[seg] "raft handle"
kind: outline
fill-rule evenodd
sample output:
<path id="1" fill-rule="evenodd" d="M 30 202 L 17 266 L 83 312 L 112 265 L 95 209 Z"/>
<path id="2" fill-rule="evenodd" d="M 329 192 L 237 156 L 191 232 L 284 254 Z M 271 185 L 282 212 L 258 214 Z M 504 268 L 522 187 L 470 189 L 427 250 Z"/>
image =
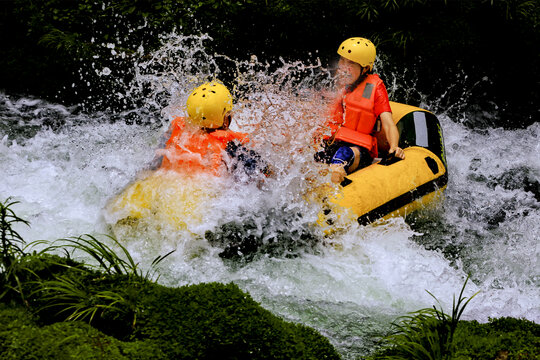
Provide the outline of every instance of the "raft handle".
<path id="1" fill-rule="evenodd" d="M 351 184 L 353 181 L 346 177 L 345 177 L 343 181 L 339 184 L 343 187 L 345 187 Z"/>
<path id="2" fill-rule="evenodd" d="M 435 176 L 439 171 L 439 168 L 437 163 L 433 158 L 429 157 L 425 157 L 425 160 L 428 166 Z"/>
<path id="3" fill-rule="evenodd" d="M 396 157 L 394 153 L 389 153 L 391 154 L 387 154 L 379 163 L 380 165 L 387 166 L 391 165 L 397 162 L 403 160 L 397 157 Z"/>

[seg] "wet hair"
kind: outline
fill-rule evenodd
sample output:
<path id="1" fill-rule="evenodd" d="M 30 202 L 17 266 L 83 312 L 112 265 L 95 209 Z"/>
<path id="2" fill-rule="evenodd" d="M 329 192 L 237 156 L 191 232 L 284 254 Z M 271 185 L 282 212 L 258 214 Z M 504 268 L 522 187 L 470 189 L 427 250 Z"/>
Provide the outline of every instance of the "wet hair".
<path id="1" fill-rule="evenodd" d="M 346 87 L 346 93 L 350 93 L 354 91 L 366 78 L 368 75 L 373 73 L 373 71 L 372 69 L 365 72 L 365 73 L 361 75 L 351 84 Z"/>
<path id="2" fill-rule="evenodd" d="M 208 128 L 202 127 L 201 129 L 206 132 L 209 133 L 213 132 L 217 130 L 227 130 L 230 125 L 232 121 L 232 116 L 229 112 L 229 114 L 225 115 L 223 125 L 218 128 Z M 228 125 L 226 128 L 225 123 L 225 118 L 228 118 Z"/>

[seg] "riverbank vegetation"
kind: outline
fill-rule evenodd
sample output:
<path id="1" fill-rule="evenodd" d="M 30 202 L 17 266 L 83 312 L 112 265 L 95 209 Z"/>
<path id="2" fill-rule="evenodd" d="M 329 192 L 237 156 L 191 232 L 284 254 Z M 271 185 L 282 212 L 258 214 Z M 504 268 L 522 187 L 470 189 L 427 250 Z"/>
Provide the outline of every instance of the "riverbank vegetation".
<path id="1" fill-rule="evenodd" d="M 540 55 L 537 49 L 540 38 L 540 3 L 532 0 L 469 1 L 425 0 L 338 0 L 334 1 L 310 0 L 293 1 L 275 0 L 219 0 L 186 1 L 166 0 L 157 2 L 118 0 L 98 1 L 28 0 L 10 0 L 0 2 L 0 29 L 3 55 L 0 59 L 0 86 L 10 93 L 29 94 L 67 103 L 86 103 L 119 109 L 126 104 L 99 100 L 100 95 L 109 93 L 107 78 L 97 76 L 104 69 L 111 69 L 114 77 L 129 79 L 133 63 L 160 45 L 160 36 L 174 30 L 185 35 L 207 33 L 213 40 L 204 42 L 209 54 L 217 53 L 244 60 L 255 54 L 263 61 L 279 58 L 313 61 L 319 57 L 327 65 L 336 57 L 335 50 L 338 44 L 347 37 L 360 35 L 373 39 L 387 64 L 381 71 L 409 72 L 415 79 L 415 92 L 440 100 L 442 109 L 457 108 L 461 111 L 475 112 L 484 121 L 466 122 L 470 126 L 526 126 L 539 118 Z M 397 95 L 396 101 L 406 100 L 416 106 L 420 96 Z M 465 100 L 468 105 L 464 108 L 455 105 Z M 480 116 L 487 111 L 493 116 Z"/>
<path id="2" fill-rule="evenodd" d="M 453 341 L 438 343 L 441 337 L 438 331 L 442 323 L 435 317 L 426 317 L 420 316 L 428 309 L 424 309 L 397 326 L 401 330 L 394 335 L 374 354 L 365 359 L 371 360 L 390 359 L 447 360 L 534 360 L 540 358 L 540 325 L 524 319 L 504 318 L 490 319 L 488 323 L 479 323 L 475 321 L 459 321 L 454 332 Z"/>
<path id="3" fill-rule="evenodd" d="M 338 359 L 339 355 L 327 339 L 313 329 L 284 321 L 263 308 L 234 284 L 211 283 L 172 288 L 157 284 L 156 268 L 169 254 L 155 258 L 150 270 L 142 271 L 125 248 L 113 238 L 108 237 L 102 241 L 89 235 L 49 243 L 40 241 L 27 244 L 13 228 L 29 223 L 16 215 L 12 208 L 16 203 L 8 200 L 0 204 L 0 234 L 1 238 L 0 279 L 0 357 L 16 359 L 29 358 L 52 359 L 71 357 L 82 359 L 112 358 L 117 359 L 208 359 L 212 358 L 257 359 Z M 381 348 L 369 359 L 537 359 L 540 354 L 540 325 L 526 320 L 509 318 L 493 319 L 487 324 L 460 320 L 463 311 L 474 296 L 467 299 L 463 295 L 467 280 L 449 316 L 441 308 L 424 309 L 399 319 L 394 325 L 394 332 L 383 340 Z M 74 260 L 75 254 L 93 260 L 94 266 Z"/>
<path id="4" fill-rule="evenodd" d="M 462 360 L 475 359 L 497 360 L 510 359 L 537 359 L 540 355 L 540 325 L 534 323 L 524 319 L 504 318 L 492 319 L 486 324 L 481 324 L 476 321 L 466 321 L 460 320 L 467 305 L 478 293 L 468 298 L 463 296 L 469 277 L 465 281 L 457 300 L 454 298 L 450 314 L 446 313 L 438 300 L 430 293 L 439 306 L 422 309 L 400 318 L 393 325 L 393 332 L 383 340 L 384 344 L 374 355 L 369 357 L 370 360 L 383 359 L 449 360 L 458 359 Z"/>
<path id="5" fill-rule="evenodd" d="M 111 247 L 91 236 L 60 240 L 50 245 L 41 241 L 27 245 L 14 229 L 15 225 L 27 223 L 13 213 L 12 206 L 17 203 L 8 201 L 0 204 L 2 255 L 0 263 L 0 357 L 4 359 L 55 359 L 71 357 L 79 359 L 216 359 L 339 359 L 338 354 L 326 338 L 313 329 L 284 321 L 263 308 L 234 284 L 211 283 L 172 288 L 159 285 L 153 279 L 154 272 L 142 272 L 124 247 L 110 237 Z M 95 260 L 95 267 L 73 259 L 74 253 Z M 32 246 L 47 246 L 39 251 L 28 251 Z M 157 266 L 164 256 L 154 260 L 153 266 Z M 55 255 L 61 249 L 65 256 Z"/>

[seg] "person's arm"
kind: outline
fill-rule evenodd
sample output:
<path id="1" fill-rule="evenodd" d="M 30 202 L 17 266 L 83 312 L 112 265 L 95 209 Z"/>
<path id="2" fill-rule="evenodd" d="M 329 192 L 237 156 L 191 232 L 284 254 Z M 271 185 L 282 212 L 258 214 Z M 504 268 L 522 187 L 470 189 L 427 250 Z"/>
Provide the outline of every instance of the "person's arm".
<path id="1" fill-rule="evenodd" d="M 399 132 L 393 120 L 388 94 L 383 82 L 376 88 L 374 109 L 375 115 L 380 117 L 381 125 L 387 140 L 389 148 L 388 154 L 393 154 L 397 157 L 403 159 L 405 158 L 403 150 L 398 147 L 399 141 Z"/>
<path id="2" fill-rule="evenodd" d="M 382 127 L 386 136 L 390 148 L 388 153 L 394 153 L 396 157 L 401 158 L 399 159 L 404 159 L 405 157 L 403 150 L 398 146 L 399 140 L 399 132 L 396 125 L 394 123 L 391 112 L 382 112 L 380 116 Z"/>
<path id="3" fill-rule="evenodd" d="M 233 159 L 232 170 L 234 172 L 240 169 L 249 177 L 255 176 L 258 174 L 270 175 L 271 171 L 269 166 L 256 151 L 249 149 L 242 144 L 236 141 L 229 141 L 225 150 L 229 156 Z"/>

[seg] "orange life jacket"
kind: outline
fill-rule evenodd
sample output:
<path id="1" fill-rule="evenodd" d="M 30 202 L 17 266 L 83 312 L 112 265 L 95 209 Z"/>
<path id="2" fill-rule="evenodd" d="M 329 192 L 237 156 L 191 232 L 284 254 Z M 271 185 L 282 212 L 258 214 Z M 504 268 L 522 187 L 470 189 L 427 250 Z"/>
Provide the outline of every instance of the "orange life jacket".
<path id="1" fill-rule="evenodd" d="M 209 172 L 219 176 L 224 173 L 223 152 L 230 141 L 237 140 L 241 143 L 245 143 L 248 141 L 247 134 L 240 133 L 229 130 L 216 130 L 209 132 L 199 128 L 190 128 L 186 126 L 185 119 L 181 117 L 176 117 L 171 124 L 171 135 L 162 154 L 163 154 L 162 169 L 173 170 L 187 172 L 195 172 L 200 171 Z"/>
<path id="2" fill-rule="evenodd" d="M 372 134 L 377 118 L 373 112 L 375 100 L 375 90 L 383 83 L 377 74 L 369 74 L 364 81 L 360 84 L 350 93 L 345 94 L 341 97 L 340 102 L 336 103 L 331 116 L 332 120 L 330 125 L 334 139 L 350 143 L 361 146 L 369 150 L 372 157 L 377 157 L 377 139 Z"/>

